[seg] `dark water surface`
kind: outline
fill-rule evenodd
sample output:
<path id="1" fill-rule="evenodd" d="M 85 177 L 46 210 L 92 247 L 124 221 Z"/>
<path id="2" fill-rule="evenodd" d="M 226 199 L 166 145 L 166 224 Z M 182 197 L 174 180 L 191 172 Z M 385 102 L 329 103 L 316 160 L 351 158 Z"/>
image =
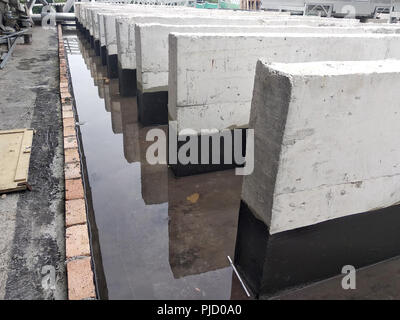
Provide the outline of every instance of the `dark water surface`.
<path id="1" fill-rule="evenodd" d="M 146 133 L 150 128 L 142 128 L 137 121 L 136 98 L 121 98 L 118 93 L 118 80 L 106 79 L 106 71 L 86 41 L 74 34 L 65 34 L 65 39 L 68 57 L 80 127 L 83 150 L 86 160 L 88 182 L 90 187 L 94 214 L 98 230 L 98 240 L 109 299 L 218 299 L 245 298 L 244 293 L 227 260 L 228 255 L 233 258 L 241 187 L 241 177 L 235 176 L 233 170 L 176 179 L 166 165 L 149 165 L 145 159 L 146 148 L 151 142 L 145 142 Z"/>

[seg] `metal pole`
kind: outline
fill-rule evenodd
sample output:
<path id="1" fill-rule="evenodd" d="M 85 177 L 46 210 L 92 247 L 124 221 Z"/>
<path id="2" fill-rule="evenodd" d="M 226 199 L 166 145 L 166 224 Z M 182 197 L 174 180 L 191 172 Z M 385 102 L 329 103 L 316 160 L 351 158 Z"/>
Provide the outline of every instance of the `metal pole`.
<path id="1" fill-rule="evenodd" d="M 231 256 L 227 256 L 228 259 L 230 264 L 232 267 L 241 284 L 243 288 L 246 293 L 246 294 L 249 298 L 251 296 L 244 283 L 239 274 L 230 257 Z"/>
<path id="2" fill-rule="evenodd" d="M 8 51 L 3 58 L 3 59 L 0 64 L 0 69 L 3 69 L 5 66 L 14 49 L 15 48 L 18 37 L 15 37 L 14 41 L 11 43 L 11 38 L 7 38 L 9 47 Z M 12 45 L 10 47 L 10 44 Z"/>

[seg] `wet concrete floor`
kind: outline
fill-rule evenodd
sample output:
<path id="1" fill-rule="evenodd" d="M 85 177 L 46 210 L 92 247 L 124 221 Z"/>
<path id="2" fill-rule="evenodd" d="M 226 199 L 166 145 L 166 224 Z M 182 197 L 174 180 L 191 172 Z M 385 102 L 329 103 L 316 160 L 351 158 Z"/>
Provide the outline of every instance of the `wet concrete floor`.
<path id="1" fill-rule="evenodd" d="M 32 191 L 22 191 L 0 195 L 0 300 L 67 299 L 67 288 L 65 266 L 65 237 L 63 153 L 61 107 L 59 92 L 59 74 L 57 29 L 44 29 L 37 26 L 32 28 L 32 44 L 24 45 L 22 40 L 18 42 L 4 69 L 0 70 L 0 130 L 31 128 L 35 129 L 30 160 L 28 183 L 32 186 Z M 55 277 L 46 282 L 42 282 L 45 276 L 47 277 L 54 271 Z"/>
<path id="2" fill-rule="evenodd" d="M 118 79 L 106 79 L 106 69 L 85 40 L 73 34 L 65 33 L 64 38 L 80 125 L 81 141 L 87 168 L 87 173 L 101 254 L 102 272 L 98 272 L 98 279 L 103 271 L 105 281 L 108 298 L 113 299 L 231 299 L 246 298 L 245 294 L 231 268 L 227 256 L 233 257 L 234 251 L 241 186 L 241 177 L 235 175 L 233 170 L 176 179 L 166 165 L 149 165 L 145 157 L 146 148 L 153 142 L 146 142 L 146 133 L 150 128 L 141 127 L 137 121 L 136 97 L 123 99 L 118 93 Z M 159 126 L 158 129 L 166 130 L 166 126 Z"/>

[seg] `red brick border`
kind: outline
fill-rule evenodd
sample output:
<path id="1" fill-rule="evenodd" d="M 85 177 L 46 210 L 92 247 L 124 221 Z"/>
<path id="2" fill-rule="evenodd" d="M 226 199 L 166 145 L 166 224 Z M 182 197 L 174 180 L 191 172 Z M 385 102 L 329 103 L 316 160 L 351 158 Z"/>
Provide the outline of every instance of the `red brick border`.
<path id="1" fill-rule="evenodd" d="M 92 299 L 96 298 L 96 294 L 91 259 L 91 255 L 86 214 L 86 206 L 82 181 L 81 170 L 81 164 L 76 133 L 74 113 L 72 106 L 72 97 L 69 91 L 69 79 L 67 69 L 67 65 L 62 34 L 62 28 L 59 23 L 58 28 L 59 62 L 60 68 L 60 93 L 62 109 L 64 148 L 65 201 L 66 249 L 66 257 L 68 288 L 68 299 L 73 300 Z"/>

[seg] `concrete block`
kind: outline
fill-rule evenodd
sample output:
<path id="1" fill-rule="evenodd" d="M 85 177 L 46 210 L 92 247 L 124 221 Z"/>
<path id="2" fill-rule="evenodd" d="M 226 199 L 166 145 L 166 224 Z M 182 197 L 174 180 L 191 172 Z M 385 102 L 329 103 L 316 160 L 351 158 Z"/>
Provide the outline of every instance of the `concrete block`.
<path id="1" fill-rule="evenodd" d="M 115 19 L 124 16 L 136 16 L 157 15 L 161 16 L 174 15 L 178 19 L 187 14 L 200 17 L 222 17 L 229 18 L 236 17 L 249 18 L 254 21 L 258 16 L 264 20 L 273 19 L 283 19 L 288 21 L 287 23 L 291 24 L 293 19 L 289 16 L 284 16 L 262 12 L 256 12 L 252 13 L 237 11 L 213 10 L 199 10 L 191 8 L 182 7 L 125 5 L 97 4 L 85 4 L 75 6 L 78 21 L 82 19 L 82 25 L 86 28 L 88 37 L 97 54 L 101 54 L 104 56 L 106 49 L 108 55 L 113 56 L 116 52 L 116 46 L 115 39 L 116 35 L 115 24 Z M 115 57 L 110 58 L 112 64 L 110 74 L 112 77 L 116 77 L 117 72 L 115 64 Z M 300 19 L 306 23 L 312 20 L 319 21 L 322 23 L 332 23 L 327 20 L 322 21 L 320 18 L 312 18 L 308 19 Z M 359 23 L 355 20 L 344 20 L 343 24 L 349 25 L 350 24 Z M 103 56 L 103 62 L 107 61 Z"/>
<path id="2" fill-rule="evenodd" d="M 224 32 L 235 33 L 321 33 L 345 34 L 368 33 L 396 33 L 400 32 L 400 26 L 386 28 L 378 27 L 322 27 L 300 26 L 289 26 L 277 25 L 273 26 L 255 25 L 250 26 L 230 25 L 185 25 L 150 23 L 152 24 L 135 24 L 135 31 L 136 64 L 137 84 L 139 91 L 138 95 L 145 95 L 162 96 L 167 97 L 165 93 L 168 91 L 168 36 L 170 32 L 207 33 L 220 33 Z M 157 106 L 152 99 L 149 104 L 149 108 L 153 108 L 151 114 L 147 109 L 146 104 L 138 106 L 143 113 L 142 118 L 147 119 L 147 125 L 163 124 L 167 123 L 168 119 L 167 108 L 168 100 L 157 99 L 161 103 Z M 130 36 L 126 34 L 122 39 L 126 39 Z M 165 119 L 159 119 L 161 113 Z M 204 18 L 197 23 L 205 21 Z M 125 59 L 121 55 L 121 60 Z"/>
<path id="3" fill-rule="evenodd" d="M 182 15 L 154 15 L 129 15 L 124 18 L 117 18 L 117 23 L 121 29 L 121 40 L 117 39 L 120 43 L 119 44 L 118 51 L 131 54 L 135 52 L 135 24 L 142 23 L 153 23 L 181 25 L 233 25 L 240 26 L 249 25 L 268 26 L 279 25 L 283 26 L 298 25 L 306 25 L 318 27 L 329 26 L 351 26 L 356 24 L 353 22 L 349 23 L 344 20 L 341 21 L 337 19 L 333 22 L 328 23 L 320 19 L 287 19 L 273 19 L 266 17 L 255 19 L 251 16 L 197 16 L 192 14 L 184 16 Z M 135 65 L 128 67 L 134 69 L 135 69 Z M 132 59 L 131 63 L 135 63 L 135 59 Z M 128 23 L 128 27 L 124 25 Z M 127 48 L 127 43 L 129 44 Z"/>
<path id="4" fill-rule="evenodd" d="M 107 63 L 108 77 L 111 78 L 118 78 L 118 60 L 116 40 L 115 18 L 118 16 L 114 13 L 110 13 L 108 14 L 102 14 L 104 21 L 105 44 L 107 51 L 107 55 L 106 59 Z"/>
<path id="5" fill-rule="evenodd" d="M 317 281 L 340 274 L 344 264 L 360 268 L 395 256 L 400 255 L 399 216 L 400 149 L 395 138 L 400 135 L 398 101 L 400 94 L 394 85 L 400 78 L 400 62 L 395 60 L 377 61 L 324 62 L 284 64 L 280 63 L 269 63 L 258 61 L 251 111 L 250 128 L 254 129 L 254 170 L 252 174 L 244 177 L 235 256 L 235 263 L 247 282 L 257 294 L 270 296 L 279 291 Z"/>
<path id="6" fill-rule="evenodd" d="M 179 10 L 175 7 L 174 10 L 152 11 L 124 15 L 116 18 L 115 35 L 117 39 L 117 43 L 118 61 L 122 70 L 136 70 L 135 43 L 135 23 L 157 23 L 183 25 L 192 25 L 196 24 L 213 25 L 278 25 L 301 25 L 326 26 L 331 25 L 346 26 L 358 24 L 358 21 L 350 19 L 329 21 L 318 18 L 294 18 L 290 17 L 279 18 L 275 15 L 271 15 L 264 13 L 254 13 L 235 11 L 213 10 Z M 114 31 L 110 26 L 110 38 L 114 37 Z M 136 91 L 136 86 L 134 85 L 132 91 Z M 114 52 L 114 48 L 110 49 L 106 49 Z"/>
<path id="7" fill-rule="evenodd" d="M 187 128 L 197 130 L 209 128 L 214 128 L 219 130 L 227 128 L 244 127 L 248 126 L 256 60 L 260 57 L 265 57 L 268 62 L 301 62 L 331 60 L 345 61 L 350 60 L 368 60 L 394 58 L 400 58 L 400 39 L 399 35 L 375 34 L 221 34 L 177 34 L 171 33 L 169 41 L 169 70 L 168 105 L 170 118 L 178 121 L 178 131 Z"/>

